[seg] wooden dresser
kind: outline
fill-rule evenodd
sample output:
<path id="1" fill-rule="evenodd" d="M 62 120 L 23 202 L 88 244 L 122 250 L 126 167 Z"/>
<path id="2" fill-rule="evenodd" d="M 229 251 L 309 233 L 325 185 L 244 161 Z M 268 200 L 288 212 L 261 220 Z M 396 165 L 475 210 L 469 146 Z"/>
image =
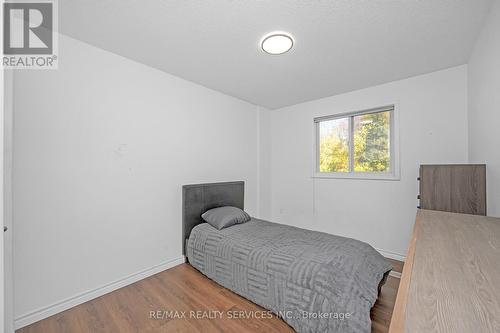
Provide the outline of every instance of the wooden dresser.
<path id="1" fill-rule="evenodd" d="M 486 165 L 482 164 L 451 164 L 449 165 L 421 165 L 419 175 L 420 184 L 419 189 L 420 208 L 425 209 L 486 216 Z"/>
<path id="2" fill-rule="evenodd" d="M 488 332 L 500 332 L 500 219 L 481 216 L 426 210 L 420 209 L 417 213 L 414 229 L 402 275 L 389 332 L 398 333 L 451 332 L 455 333 Z"/>

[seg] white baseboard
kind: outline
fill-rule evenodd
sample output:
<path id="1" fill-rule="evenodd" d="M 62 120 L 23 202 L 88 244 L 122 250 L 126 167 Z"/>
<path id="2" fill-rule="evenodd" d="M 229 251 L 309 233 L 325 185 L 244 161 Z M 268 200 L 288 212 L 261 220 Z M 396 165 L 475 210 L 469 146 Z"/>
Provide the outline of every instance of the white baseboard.
<path id="1" fill-rule="evenodd" d="M 401 273 L 393 271 L 392 270 L 389 274 L 389 276 L 390 276 L 400 279 L 401 277 Z"/>
<path id="2" fill-rule="evenodd" d="M 183 256 L 159 264 L 132 274 L 125 277 L 99 287 L 76 295 L 39 309 L 15 318 L 14 323 L 15 329 L 18 329 L 68 309 L 118 289 L 178 265 L 185 262 L 185 257 Z"/>
<path id="3" fill-rule="evenodd" d="M 387 258 L 396 260 L 400 261 L 405 262 L 407 256 L 400 254 L 389 251 L 378 249 L 376 249 L 377 251 Z"/>

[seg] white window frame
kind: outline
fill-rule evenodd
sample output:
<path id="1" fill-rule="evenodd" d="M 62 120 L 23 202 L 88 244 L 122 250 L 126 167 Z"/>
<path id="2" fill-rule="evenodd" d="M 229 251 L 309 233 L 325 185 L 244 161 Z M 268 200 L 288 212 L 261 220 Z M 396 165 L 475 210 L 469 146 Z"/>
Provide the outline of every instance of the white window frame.
<path id="1" fill-rule="evenodd" d="M 317 117 L 313 119 L 314 123 L 314 167 L 313 178 L 327 178 L 350 179 L 394 180 L 400 180 L 399 159 L 399 145 L 398 116 L 397 107 L 394 103 L 386 106 L 367 109 L 359 111 L 343 113 L 326 116 Z M 319 122 L 344 118 L 348 118 L 349 124 L 349 150 L 350 168 L 353 168 L 353 160 L 354 156 L 353 151 L 353 146 L 354 136 L 353 138 L 354 127 L 353 120 L 355 116 L 366 114 L 377 113 L 387 111 L 391 112 L 390 133 L 390 149 L 391 163 L 389 172 L 322 172 L 319 171 Z"/>

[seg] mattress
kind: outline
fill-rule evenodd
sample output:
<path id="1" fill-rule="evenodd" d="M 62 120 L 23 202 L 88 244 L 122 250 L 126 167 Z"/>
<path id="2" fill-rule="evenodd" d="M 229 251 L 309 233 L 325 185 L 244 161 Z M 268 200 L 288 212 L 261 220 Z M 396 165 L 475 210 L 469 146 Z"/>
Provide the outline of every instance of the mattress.
<path id="1" fill-rule="evenodd" d="M 187 256 L 190 264 L 212 280 L 278 315 L 298 332 L 371 332 L 370 310 L 377 299 L 379 284 L 391 269 L 390 264 L 371 246 L 358 240 L 312 231 L 252 218 L 249 222 L 218 230 L 206 223 L 200 224 L 193 228 L 187 243 Z"/>

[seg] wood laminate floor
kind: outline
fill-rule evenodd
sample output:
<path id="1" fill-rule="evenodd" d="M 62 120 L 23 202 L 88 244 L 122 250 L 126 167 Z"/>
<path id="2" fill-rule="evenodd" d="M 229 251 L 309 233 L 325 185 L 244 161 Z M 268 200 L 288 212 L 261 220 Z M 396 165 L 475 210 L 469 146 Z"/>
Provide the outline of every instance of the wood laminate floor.
<path id="1" fill-rule="evenodd" d="M 115 333 L 142 332 L 146 333 L 165 332 L 294 332 L 285 322 L 274 316 L 270 318 L 234 318 L 236 314 L 244 315 L 262 313 L 264 309 L 226 289 L 204 276 L 189 265 L 183 264 L 170 269 L 70 309 L 20 329 L 15 333 Z M 373 333 L 384 333 L 388 331 L 399 283 L 399 279 L 390 276 L 384 286 L 377 302 L 371 312 Z M 210 313 L 214 316 L 218 316 L 217 310 L 226 314 L 221 319 L 203 318 L 190 318 L 190 311 L 200 311 L 200 317 Z M 165 318 L 170 317 L 181 316 L 183 311 L 187 318 Z M 234 314 L 232 318 L 228 318 L 228 313 Z M 155 311 L 174 311 L 169 313 Z M 154 311 L 156 318 L 151 318 Z M 401 269 L 394 264 L 396 270 Z"/>

